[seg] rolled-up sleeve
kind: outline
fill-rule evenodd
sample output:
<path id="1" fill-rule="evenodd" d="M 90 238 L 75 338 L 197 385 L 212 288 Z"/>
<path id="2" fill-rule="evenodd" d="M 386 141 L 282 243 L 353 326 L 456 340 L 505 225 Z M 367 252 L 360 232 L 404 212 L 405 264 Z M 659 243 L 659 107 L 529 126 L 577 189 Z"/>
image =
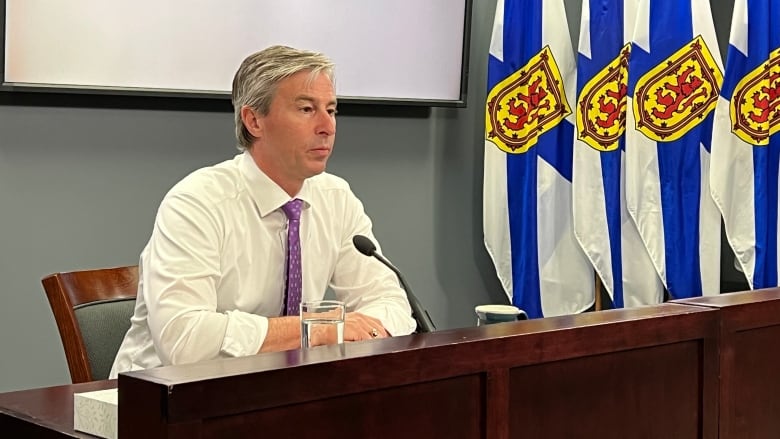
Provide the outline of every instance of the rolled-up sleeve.
<path id="1" fill-rule="evenodd" d="M 268 318 L 240 311 L 218 312 L 217 286 L 220 276 L 220 252 L 224 223 L 215 212 L 196 198 L 185 194 L 169 194 L 161 205 L 150 244 L 144 279 L 146 287 L 144 292 L 148 311 L 148 323 L 156 351 L 164 365 L 190 363 L 222 357 L 242 356 L 256 353 L 262 344 L 268 329 Z"/>

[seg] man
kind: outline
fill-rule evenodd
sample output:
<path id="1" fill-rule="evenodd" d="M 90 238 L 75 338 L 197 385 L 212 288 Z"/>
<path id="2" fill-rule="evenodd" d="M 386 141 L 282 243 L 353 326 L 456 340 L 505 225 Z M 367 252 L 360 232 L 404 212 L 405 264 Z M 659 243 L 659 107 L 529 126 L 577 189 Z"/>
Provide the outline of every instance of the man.
<path id="1" fill-rule="evenodd" d="M 232 95 L 239 148 L 245 152 L 228 161 L 193 172 L 172 188 L 161 203 L 150 240 L 141 254 L 137 303 L 131 326 L 119 350 L 110 377 L 125 371 L 296 348 L 300 347 L 300 325 L 296 303 L 322 298 L 328 285 L 347 306 L 344 341 L 355 341 L 410 333 L 416 328 L 408 302 L 393 273 L 374 259 L 363 256 L 352 247 L 352 236 L 360 234 L 373 238 L 371 222 L 345 180 L 323 172 L 334 145 L 336 104 L 332 62 L 321 54 L 276 45 L 247 57 L 234 76 Z M 288 297 L 286 285 L 289 209 L 292 204 L 300 207 L 301 297 Z"/>

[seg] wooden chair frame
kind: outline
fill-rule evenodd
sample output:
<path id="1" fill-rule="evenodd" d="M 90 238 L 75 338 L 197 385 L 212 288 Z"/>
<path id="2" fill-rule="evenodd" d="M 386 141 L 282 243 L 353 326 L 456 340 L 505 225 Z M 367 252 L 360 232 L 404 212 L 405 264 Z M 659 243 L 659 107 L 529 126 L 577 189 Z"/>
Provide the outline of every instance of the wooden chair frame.
<path id="1" fill-rule="evenodd" d="M 137 294 L 138 266 L 127 266 L 114 268 L 56 273 L 42 278 L 42 283 L 56 321 L 66 357 L 73 384 L 94 381 L 83 336 L 74 309 L 82 305 L 103 301 L 110 301 L 122 299 L 135 299 Z"/>

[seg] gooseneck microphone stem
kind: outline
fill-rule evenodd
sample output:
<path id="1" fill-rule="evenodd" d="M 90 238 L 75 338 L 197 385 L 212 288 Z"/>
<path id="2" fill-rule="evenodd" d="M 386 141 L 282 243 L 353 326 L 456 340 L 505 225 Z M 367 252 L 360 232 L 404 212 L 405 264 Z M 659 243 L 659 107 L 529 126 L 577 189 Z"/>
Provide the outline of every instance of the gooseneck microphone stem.
<path id="1" fill-rule="evenodd" d="M 428 313 L 416 297 L 400 272 L 396 267 L 380 254 L 376 252 L 372 255 L 393 271 L 397 276 L 401 284 L 407 295 L 408 300 L 413 311 L 413 316 L 417 322 L 418 332 L 434 332 L 436 329 Z"/>
<path id="2" fill-rule="evenodd" d="M 353 242 L 358 251 L 367 256 L 373 256 L 390 269 L 396 274 L 402 287 L 405 291 L 412 310 L 412 314 L 417 323 L 417 332 L 435 332 L 436 329 L 427 311 L 413 293 L 400 271 L 389 261 L 376 251 L 376 247 L 370 239 L 361 235 L 354 235 Z"/>

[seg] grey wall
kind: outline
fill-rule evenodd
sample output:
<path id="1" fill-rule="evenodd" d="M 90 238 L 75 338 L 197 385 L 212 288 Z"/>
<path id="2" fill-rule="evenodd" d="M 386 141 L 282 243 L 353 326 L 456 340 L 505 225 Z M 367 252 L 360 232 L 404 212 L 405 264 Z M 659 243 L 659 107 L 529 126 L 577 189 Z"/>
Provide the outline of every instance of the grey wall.
<path id="1" fill-rule="evenodd" d="M 190 171 L 235 155 L 232 114 L 225 111 L 140 110 L 8 103 L 0 106 L 0 344 L 0 391 L 69 383 L 67 367 L 55 323 L 39 279 L 51 272 L 134 264 L 149 235 L 157 207 L 166 190 Z M 399 266 L 439 327 L 448 328 L 472 325 L 474 304 L 507 301 L 481 243 L 482 106 L 485 96 L 485 62 L 495 2 L 475 0 L 468 108 L 462 109 L 418 109 L 362 107 L 346 108 L 339 117 L 336 149 L 328 170 L 348 179 L 374 221 L 375 231 L 387 256 Z"/>
<path id="2" fill-rule="evenodd" d="M 232 114 L 225 111 L 145 110 L 74 105 L 27 105 L 6 94 L 0 106 L 0 354 L 0 391 L 70 383 L 58 333 L 39 280 L 51 272 L 134 264 L 151 231 L 155 210 L 166 191 L 188 172 L 235 155 Z M 360 107 L 345 109 L 339 117 L 337 145 L 328 170 L 348 179 L 375 222 L 375 231 L 386 253 L 402 270 L 440 329 L 473 325 L 473 305 L 506 302 L 482 243 L 481 206 L 483 104 L 486 93 L 486 59 L 496 0 L 473 0 L 468 107 L 430 110 L 384 107 Z M 722 45 L 727 41 L 732 0 L 712 0 Z M 572 35 L 578 35 L 580 0 L 566 0 Z"/>

